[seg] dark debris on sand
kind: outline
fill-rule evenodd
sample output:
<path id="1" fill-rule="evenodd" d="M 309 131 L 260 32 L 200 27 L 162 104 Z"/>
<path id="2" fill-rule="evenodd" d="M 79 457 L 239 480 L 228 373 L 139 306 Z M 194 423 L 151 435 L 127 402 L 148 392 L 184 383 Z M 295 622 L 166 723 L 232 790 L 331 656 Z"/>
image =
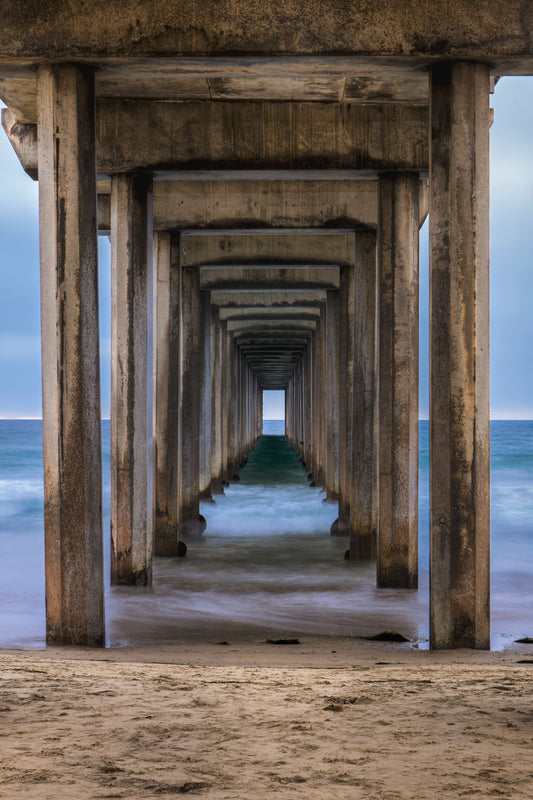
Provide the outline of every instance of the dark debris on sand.
<path id="1" fill-rule="evenodd" d="M 371 641 L 396 642 L 407 642 L 411 641 L 400 633 L 395 631 L 383 631 L 383 632 L 369 636 L 363 636 L 359 638 Z"/>

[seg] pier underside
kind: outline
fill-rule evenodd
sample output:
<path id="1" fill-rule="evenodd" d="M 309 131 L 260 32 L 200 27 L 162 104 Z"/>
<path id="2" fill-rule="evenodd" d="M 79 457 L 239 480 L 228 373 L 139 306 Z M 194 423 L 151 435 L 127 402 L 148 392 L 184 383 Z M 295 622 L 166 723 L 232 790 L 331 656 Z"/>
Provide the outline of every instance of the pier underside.
<path id="1" fill-rule="evenodd" d="M 0 96 L 5 103 L 1 122 L 26 172 L 39 182 L 40 207 L 47 625 L 47 641 L 101 646 L 105 641 L 102 543 L 97 234 L 110 235 L 112 248 L 111 571 L 114 584 L 150 585 L 153 556 L 179 556 L 182 542 L 206 529 L 199 502 L 219 495 L 244 462 L 262 431 L 262 391 L 285 390 L 287 436 L 313 480 L 340 509 L 331 533 L 349 536 L 349 559 L 377 558 L 377 587 L 418 587 L 418 232 L 429 211 L 431 264 L 431 552 L 430 639 L 432 648 L 489 648 L 489 165 L 490 93 L 500 75 L 533 74 L 533 8 L 524 0 L 432 4 L 387 0 L 369 11 L 365 2 L 202 3 L 186 0 L 177 6 L 161 0 L 129 10 L 120 3 L 41 2 L 5 7 L 0 35 Z"/>

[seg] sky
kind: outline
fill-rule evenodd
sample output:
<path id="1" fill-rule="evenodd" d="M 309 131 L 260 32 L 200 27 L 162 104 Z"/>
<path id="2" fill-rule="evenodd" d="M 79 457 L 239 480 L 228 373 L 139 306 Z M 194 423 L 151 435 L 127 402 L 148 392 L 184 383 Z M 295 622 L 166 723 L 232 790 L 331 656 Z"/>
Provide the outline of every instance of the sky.
<path id="1" fill-rule="evenodd" d="M 501 79 L 492 98 L 495 115 L 491 136 L 491 416 L 497 419 L 533 419 L 533 78 L 509 78 Z M 4 133 L 0 129 L 0 418 L 41 417 L 38 220 L 38 185 L 24 173 Z M 428 225 L 426 221 L 420 236 L 420 417 L 428 418 L 429 357 L 428 348 L 429 322 L 429 284 Z M 110 249 L 107 237 L 99 237 L 102 395 L 102 415 L 109 416 L 110 354 Z M 283 394 L 270 393 L 265 399 L 265 418 L 284 418 Z"/>

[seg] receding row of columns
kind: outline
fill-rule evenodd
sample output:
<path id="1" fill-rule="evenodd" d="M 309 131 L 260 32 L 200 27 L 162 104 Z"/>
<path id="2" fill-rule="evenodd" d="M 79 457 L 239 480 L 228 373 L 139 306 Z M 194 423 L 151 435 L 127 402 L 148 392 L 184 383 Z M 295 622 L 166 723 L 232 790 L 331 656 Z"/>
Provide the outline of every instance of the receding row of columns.
<path id="1" fill-rule="evenodd" d="M 231 481 L 258 437 L 263 426 L 259 384 L 225 321 L 220 318 L 218 308 L 211 303 L 210 293 L 200 289 L 198 268 L 180 265 L 180 234 L 158 233 L 155 238 L 156 270 L 156 351 L 155 385 L 156 410 L 154 416 L 155 444 L 155 498 L 154 553 L 161 556 L 177 556 L 180 537 L 202 533 L 206 523 L 200 512 L 200 500 L 210 501 Z"/>
<path id="2" fill-rule="evenodd" d="M 156 279 L 152 278 L 151 180 L 143 175 L 112 176 L 111 208 L 113 252 L 112 499 L 112 578 L 116 583 L 149 583 L 152 552 L 173 555 L 181 532 L 201 531 L 199 499 L 219 490 L 239 466 L 261 429 L 260 386 L 246 354 L 200 288 L 198 269 L 181 264 L 179 235 L 156 235 Z M 350 530 L 352 555 L 367 556 L 377 531 L 378 585 L 417 586 L 418 407 L 417 403 L 418 175 L 381 175 L 379 233 L 357 233 L 355 264 L 341 268 L 341 290 L 329 292 L 323 312 L 296 361 L 287 386 L 288 433 L 304 460 L 340 507 L 339 530 Z M 431 251 L 431 385 L 430 411 L 431 541 L 431 647 L 489 647 L 488 143 L 489 129 L 489 69 L 485 64 L 459 63 L 436 64 L 431 71 L 430 247 Z M 100 411 L 97 291 L 94 71 L 75 65 L 41 65 L 38 70 L 39 147 L 47 628 L 47 640 L 97 645 L 105 642 L 103 596 Z M 152 366 L 151 291 L 156 286 L 156 360 Z M 155 381 L 155 491 L 152 486 L 153 376 Z M 155 493 L 155 521 L 152 517 L 151 493 Z"/>
<path id="3" fill-rule="evenodd" d="M 313 365 L 305 356 L 288 387 L 286 408 L 288 437 L 329 497 L 339 496 L 339 517 L 331 531 L 350 535 L 350 559 L 377 557 L 377 584 L 381 587 L 418 588 L 418 418 L 419 242 L 418 175 L 400 174 L 380 175 L 378 234 L 358 232 L 355 268 L 343 267 L 339 293 L 329 291 L 325 311 L 325 333 L 317 332 L 308 354 L 326 344 L 326 368 L 318 355 Z M 439 108 L 449 134 L 446 151 L 440 141 L 432 148 L 431 211 L 438 207 L 447 222 L 443 239 L 438 235 L 439 221 L 431 220 L 431 533 L 430 598 L 432 647 L 467 646 L 485 648 L 489 646 L 489 515 L 488 296 L 488 205 L 488 145 L 489 119 L 487 70 L 470 64 L 435 68 L 431 109 Z M 479 137 L 465 125 L 470 103 L 483 132 Z M 326 401 L 321 406 L 313 404 L 325 377 Z M 344 334 L 336 338 L 334 320 Z M 333 452 L 337 459 L 338 473 L 331 464 Z M 459 197 L 449 186 L 462 187 Z M 475 230 L 483 232 L 480 244 Z M 326 437 L 319 433 L 325 423 Z"/>

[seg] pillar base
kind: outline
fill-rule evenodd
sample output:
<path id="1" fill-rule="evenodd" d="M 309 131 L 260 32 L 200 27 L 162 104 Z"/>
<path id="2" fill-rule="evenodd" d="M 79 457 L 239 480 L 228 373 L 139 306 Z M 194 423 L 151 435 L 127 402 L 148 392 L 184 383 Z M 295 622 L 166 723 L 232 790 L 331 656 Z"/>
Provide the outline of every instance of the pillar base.
<path id="1" fill-rule="evenodd" d="M 391 566 L 388 570 L 380 569 L 377 584 L 378 588 L 396 588 L 418 590 L 418 574 L 411 572 L 401 564 Z"/>
<path id="2" fill-rule="evenodd" d="M 350 541 L 350 560 L 376 560 L 377 554 L 377 543 L 375 535 L 362 534 L 358 534 L 352 531 Z"/>
<path id="3" fill-rule="evenodd" d="M 225 495 L 223 484 L 221 478 L 211 480 L 211 495 Z"/>
<path id="4" fill-rule="evenodd" d="M 173 557 L 178 555 L 179 539 L 178 530 L 178 526 L 174 524 L 170 524 L 161 517 L 156 519 L 154 535 L 154 555 L 164 557 Z"/>
<path id="5" fill-rule="evenodd" d="M 339 518 L 337 518 L 332 524 L 330 528 L 330 534 L 333 536 L 348 536 L 349 532 L 344 529 L 342 525 L 339 524 Z"/>
<path id="6" fill-rule="evenodd" d="M 216 502 L 212 496 L 211 486 L 200 493 L 199 500 L 204 503 L 213 504 Z"/>
<path id="7" fill-rule="evenodd" d="M 200 514 L 194 519 L 182 520 L 180 528 L 180 534 L 183 536 L 197 536 L 203 534 L 207 527 L 207 523 L 205 517 Z"/>

